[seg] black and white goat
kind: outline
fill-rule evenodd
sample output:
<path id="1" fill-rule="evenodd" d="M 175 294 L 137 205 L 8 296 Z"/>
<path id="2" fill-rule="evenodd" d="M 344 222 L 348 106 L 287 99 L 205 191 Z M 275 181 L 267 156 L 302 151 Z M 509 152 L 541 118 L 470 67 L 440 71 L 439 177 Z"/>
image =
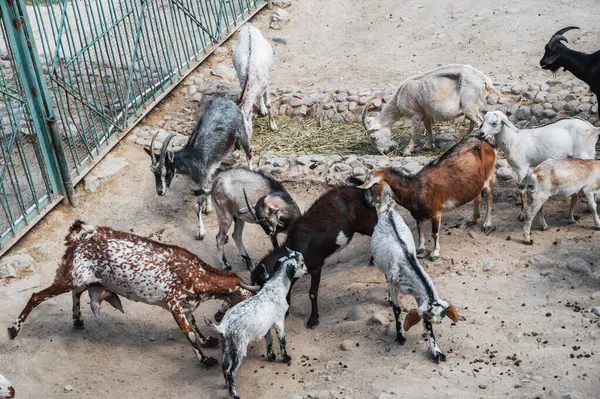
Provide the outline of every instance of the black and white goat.
<path id="1" fill-rule="evenodd" d="M 562 42 L 569 43 L 564 35 L 567 31 L 580 28 L 574 26 L 570 26 L 559 30 L 554 34 L 545 46 L 545 52 L 540 62 L 540 66 L 544 69 L 550 70 L 554 73 L 559 69 L 567 70 L 590 86 L 591 90 L 598 98 L 600 95 L 600 50 L 590 54 L 583 53 L 568 48 Z"/>
<path id="2" fill-rule="evenodd" d="M 285 254 L 277 260 L 278 270 L 256 295 L 232 307 L 225 315 L 221 323 L 214 328 L 222 335 L 222 348 L 223 354 L 222 371 L 232 398 L 239 398 L 236 389 L 236 375 L 241 362 L 246 355 L 248 343 L 265 338 L 267 347 L 267 357 L 270 362 L 275 361 L 276 357 L 273 347 L 271 329 L 275 327 L 280 346 L 282 362 L 289 363 L 292 358 L 287 354 L 284 327 L 285 316 L 289 307 L 286 297 L 293 281 L 301 277 L 308 272 L 301 253 L 284 248 Z"/>
<path id="3" fill-rule="evenodd" d="M 211 197 L 219 223 L 219 231 L 216 237 L 217 243 L 218 257 L 222 267 L 227 270 L 232 269 L 224 254 L 224 244 L 229 240 L 227 235 L 233 221 L 234 225 L 233 239 L 247 266 L 251 270 L 253 264 L 243 244 L 242 235 L 245 222 L 252 223 L 258 223 L 270 237 L 274 248 L 278 247 L 277 235 L 286 231 L 290 225 L 301 216 L 299 207 L 280 182 L 261 173 L 242 168 L 236 168 L 224 171 L 216 175 L 211 192 Z"/>
<path id="4" fill-rule="evenodd" d="M 210 209 L 208 199 L 211 187 L 211 178 L 225 157 L 241 147 L 246 155 L 250 170 L 252 154 L 248 135 L 242 113 L 233 101 L 223 97 L 216 97 L 210 101 L 202 111 L 199 118 L 187 143 L 182 149 L 175 151 L 168 150 L 169 143 L 174 135 L 169 135 L 163 144 L 158 159 L 154 151 L 155 135 L 152 140 L 150 149 L 145 149 L 151 158 L 151 170 L 155 176 L 157 195 L 164 196 L 176 173 L 189 176 L 199 188 L 193 192 L 198 195 L 197 207 L 198 225 L 197 239 L 202 240 L 205 235 L 205 229 L 200 212 L 207 213 Z"/>
<path id="5" fill-rule="evenodd" d="M 386 276 L 389 297 L 392 303 L 396 322 L 397 342 L 402 346 L 406 340 L 404 331 L 408 330 L 422 319 L 424 328 L 427 332 L 430 348 L 435 362 L 446 361 L 446 357 L 436 342 L 431 323 L 441 323 L 444 317 L 448 317 L 457 323 L 459 317 L 453 305 L 439 297 L 432 281 L 417 259 L 415 243 L 411 232 L 401 216 L 393 208 L 392 199 L 387 196 L 380 202 L 378 222 L 372 235 L 371 246 L 374 262 Z M 401 317 L 401 308 L 398 298 L 399 294 L 412 295 L 418 304 L 418 309 L 412 309 L 407 315 L 403 325 Z"/>
<path id="6" fill-rule="evenodd" d="M 271 45 L 262 35 L 258 28 L 250 24 L 246 24 L 240 29 L 236 45 L 232 54 L 232 61 L 237 74 L 242 89 L 242 93 L 238 104 L 244 116 L 249 138 L 252 138 L 252 112 L 254 104 L 259 100 L 259 110 L 261 115 L 268 115 L 269 123 L 271 130 L 277 130 L 277 125 L 271 113 L 271 108 L 269 88 L 269 76 L 273 63 L 273 51 Z"/>
<path id="7" fill-rule="evenodd" d="M 354 186 L 344 186 L 331 189 L 322 196 L 295 222 L 289 228 L 284 246 L 303 254 L 311 279 L 311 284 L 309 292 L 312 307 L 310 317 L 306 324 L 308 328 L 314 328 L 319 324 L 318 295 L 322 268 L 327 258 L 348 245 L 355 233 L 371 236 L 377 221 L 377 212 L 371 204 L 371 194 Z M 277 260 L 283 256 L 285 249 L 279 247 L 263 258 L 251 272 L 251 281 L 255 284 L 263 285 L 277 269 Z M 356 184 L 363 183 L 358 181 L 352 181 Z M 290 290 L 288 301 L 291 294 Z"/>

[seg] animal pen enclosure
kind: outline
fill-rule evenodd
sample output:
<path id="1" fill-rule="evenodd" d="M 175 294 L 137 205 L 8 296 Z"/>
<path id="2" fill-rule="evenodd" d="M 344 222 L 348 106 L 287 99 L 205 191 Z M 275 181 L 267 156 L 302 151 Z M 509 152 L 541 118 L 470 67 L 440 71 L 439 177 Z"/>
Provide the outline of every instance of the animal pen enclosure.
<path id="1" fill-rule="evenodd" d="M 0 149 L 0 204 L 2 209 L 0 219 L 0 255 L 66 195 L 76 205 L 73 187 L 118 141 L 133 124 L 139 120 L 187 74 L 255 12 L 265 5 L 265 1 L 255 0 L 8 0 L 0 2 L 1 23 L 0 30 Z"/>

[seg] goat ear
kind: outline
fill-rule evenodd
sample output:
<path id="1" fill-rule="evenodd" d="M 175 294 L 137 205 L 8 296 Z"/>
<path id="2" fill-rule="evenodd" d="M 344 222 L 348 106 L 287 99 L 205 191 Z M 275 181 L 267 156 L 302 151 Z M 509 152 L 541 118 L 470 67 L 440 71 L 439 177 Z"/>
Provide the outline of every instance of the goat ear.
<path id="1" fill-rule="evenodd" d="M 520 130 L 511 122 L 505 114 L 504 113 L 501 117 L 501 122 L 507 126 L 511 129 L 515 131 L 516 131 Z"/>
<path id="2" fill-rule="evenodd" d="M 381 178 L 380 176 L 371 176 L 366 182 L 361 185 L 357 186 L 358 188 L 363 189 L 369 189 L 374 185 L 380 183 L 382 179 Z"/>
<path id="3" fill-rule="evenodd" d="M 548 64 L 552 64 L 552 63 L 556 62 L 560 55 L 561 54 L 556 53 L 548 57 L 544 58 L 544 62 Z"/>
<path id="4" fill-rule="evenodd" d="M 455 323 L 459 321 L 459 317 L 458 313 L 456 309 L 452 303 L 449 303 L 449 306 L 446 315 L 449 318 Z"/>
<path id="5" fill-rule="evenodd" d="M 421 318 L 421 317 L 418 312 L 417 309 L 412 309 L 407 315 L 405 318 L 404 323 L 404 331 L 408 331 L 411 327 L 420 322 Z"/>

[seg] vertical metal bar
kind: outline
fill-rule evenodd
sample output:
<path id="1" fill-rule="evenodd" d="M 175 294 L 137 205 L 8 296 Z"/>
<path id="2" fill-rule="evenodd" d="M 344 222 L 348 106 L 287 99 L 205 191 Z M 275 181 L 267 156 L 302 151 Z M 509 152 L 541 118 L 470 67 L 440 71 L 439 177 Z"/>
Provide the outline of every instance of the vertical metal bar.
<path id="1" fill-rule="evenodd" d="M 69 170 L 68 164 L 65 157 L 58 157 L 58 163 L 63 182 L 64 182 L 65 193 L 71 205 L 76 208 L 78 207 L 78 200 L 75 192 L 74 187 Z M 61 139 L 56 127 L 56 117 L 48 117 L 47 121 L 52 139 L 54 143 L 56 152 L 59 153 L 64 154 L 64 150 Z"/>

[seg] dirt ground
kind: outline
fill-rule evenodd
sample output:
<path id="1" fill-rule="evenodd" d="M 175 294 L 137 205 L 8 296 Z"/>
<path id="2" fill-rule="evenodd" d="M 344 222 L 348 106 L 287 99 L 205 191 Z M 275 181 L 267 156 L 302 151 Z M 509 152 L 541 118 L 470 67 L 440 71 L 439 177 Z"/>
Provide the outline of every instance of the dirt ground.
<path id="1" fill-rule="evenodd" d="M 453 325 L 448 321 L 433 328 L 449 361 L 438 366 L 430 361 L 420 325 L 410 329 L 405 346 L 398 346 L 383 326 L 369 322 L 373 313 L 386 310 L 390 322 L 394 317 L 385 298 L 384 275 L 369 265 L 369 237 L 356 237 L 348 247 L 330 258 L 325 267 L 320 294 L 321 325 L 312 331 L 303 327 L 309 314 L 308 277 L 301 280 L 294 289 L 292 308 L 286 326 L 292 365 L 266 363 L 264 343 L 254 343 L 238 374 L 238 392 L 245 398 L 288 398 L 311 393 L 314 397 L 385 398 L 497 398 L 597 398 L 600 379 L 600 322 L 587 308 L 600 305 L 600 297 L 591 294 L 600 291 L 597 240 L 591 215 L 580 205 L 581 220 L 575 225 L 566 224 L 567 201 L 556 200 L 546 209 L 549 231 L 533 230 L 534 246 L 522 245 L 516 205 L 505 202 L 494 203 L 494 221 L 499 228 L 487 237 L 478 230 L 455 227 L 469 218 L 469 206 L 443 216 L 442 258 L 434 263 L 423 261 L 441 296 L 453 302 L 465 320 Z M 274 45 L 276 56 L 273 86 L 353 88 L 394 85 L 404 77 L 446 62 L 468 62 L 497 78 L 532 80 L 550 78 L 536 66 L 546 40 L 557 28 L 575 23 L 585 29 L 569 33 L 573 46 L 586 51 L 600 48 L 593 0 L 516 2 L 480 1 L 417 3 L 309 0 L 293 3 L 292 23 L 279 32 L 268 31 L 267 36 L 288 36 L 289 45 Z M 197 362 L 189 345 L 166 310 L 124 300 L 125 316 L 105 305 L 99 319 L 93 317 L 84 294 L 85 331 L 72 329 L 70 295 L 64 295 L 41 305 L 33 312 L 15 342 L 0 334 L 0 372 L 16 386 L 18 398 L 108 398 L 222 398 L 227 396 L 219 366 L 208 371 Z M 194 200 L 184 179 L 177 177 L 166 197 L 157 197 L 147 156 L 140 147 L 123 141 L 113 152 L 128 159 L 129 171 L 97 193 L 79 192 L 80 207 L 76 209 L 60 205 L 22 240 L 11 253 L 26 250 L 34 257 L 42 288 L 51 282 L 63 251 L 62 240 L 74 218 L 81 218 L 188 248 L 207 261 L 215 263 L 215 214 L 206 217 L 207 237 L 203 243 L 195 240 Z M 8 295 L 13 284 L 0 288 L 0 326 L 9 327 L 33 290 Z M 260 258 L 271 246 L 259 227 L 246 226 L 245 243 L 253 257 Z M 289 188 L 303 210 L 313 202 L 323 187 L 299 186 Z M 591 262 L 591 275 L 575 273 L 564 266 L 575 257 Z M 248 276 L 232 242 L 225 249 L 237 272 Z M 197 309 L 198 318 L 214 314 L 218 304 L 210 302 Z M 542 267 L 527 263 L 535 255 L 545 255 L 553 264 Z M 181 109 L 175 93 L 170 104 L 157 110 Z M 348 338 L 355 347 L 344 352 L 339 345 Z M 365 313 L 359 321 L 349 321 L 350 313 Z M 207 354 L 220 359 L 220 349 L 206 349 Z M 415 305 L 411 298 L 402 299 L 407 310 Z M 483 272 L 483 266 L 492 264 L 491 271 Z M 414 232 L 414 220 L 406 218 Z M 267 19 L 267 11 L 257 18 Z"/>

